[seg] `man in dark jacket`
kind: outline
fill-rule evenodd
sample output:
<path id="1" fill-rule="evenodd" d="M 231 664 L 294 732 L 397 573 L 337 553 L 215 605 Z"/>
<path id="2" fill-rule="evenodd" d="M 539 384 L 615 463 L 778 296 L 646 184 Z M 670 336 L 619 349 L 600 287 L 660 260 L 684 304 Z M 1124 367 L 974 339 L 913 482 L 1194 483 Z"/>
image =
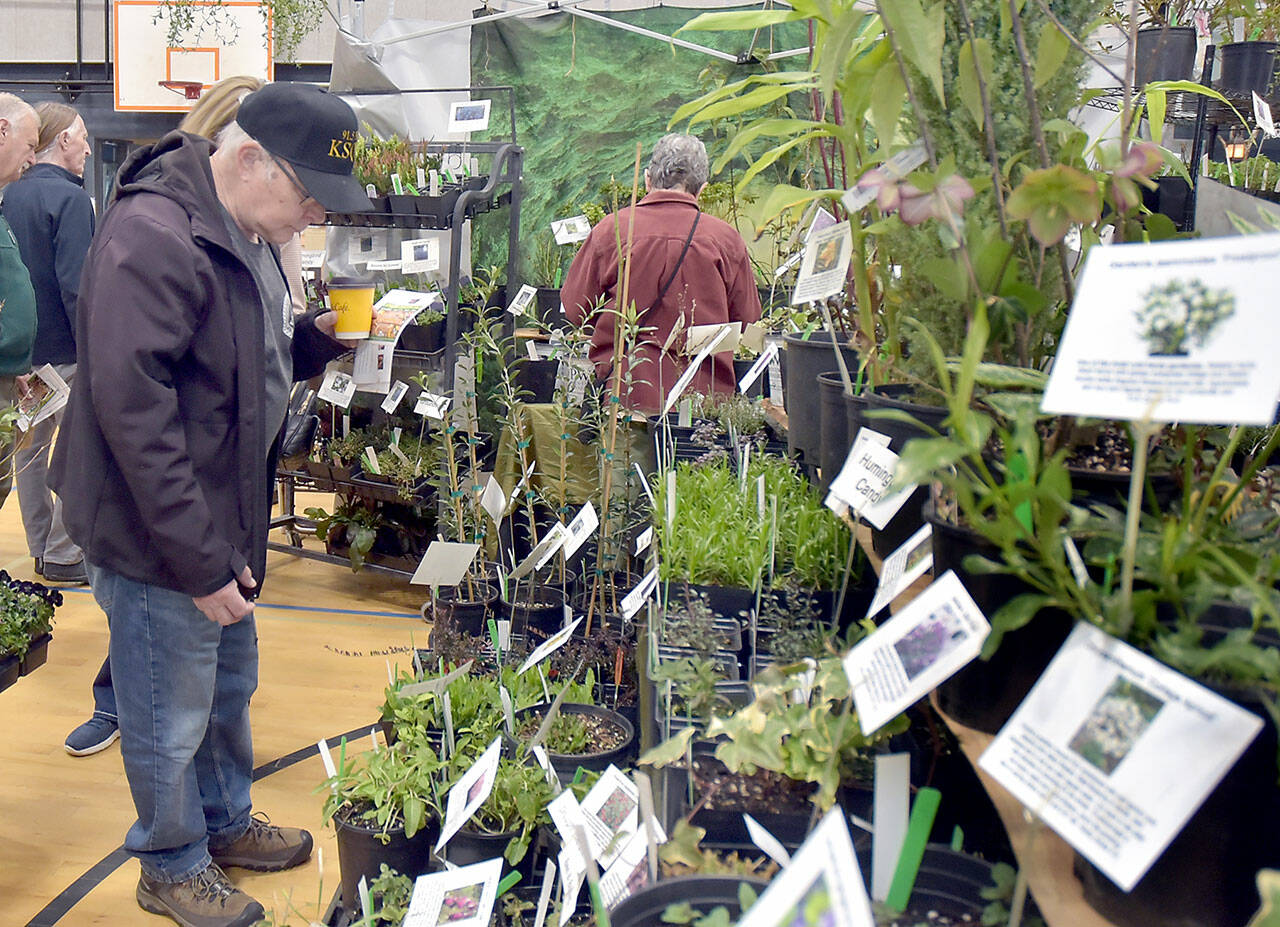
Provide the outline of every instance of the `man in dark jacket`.
<path id="1" fill-rule="evenodd" d="M 17 239 L 36 294 L 37 326 L 31 362 L 34 368 L 50 363 L 65 382 L 72 382 L 75 370 L 74 319 L 81 272 L 95 224 L 92 200 L 83 187 L 84 164 L 90 151 L 85 123 L 72 107 L 59 103 L 41 103 L 36 110 L 41 120 L 35 165 L 5 191 L 2 210 Z M 61 411 L 31 427 L 15 457 L 16 481 L 28 545 L 37 573 L 54 582 L 87 582 L 80 550 L 67 535 L 62 522 L 61 505 L 51 495 L 46 484 L 49 452 L 57 425 L 62 419 Z"/>
<path id="2" fill-rule="evenodd" d="M 78 373 L 54 454 L 51 485 L 63 500 L 66 527 L 84 551 L 93 591 L 111 623 L 110 657 L 125 769 L 138 815 L 124 846 L 140 859 L 139 906 L 188 926 L 247 927 L 263 916 L 263 907 L 226 880 L 223 865 L 273 871 L 299 865 L 311 854 L 312 836 L 301 829 L 274 827 L 251 815 L 252 747 L 248 708 L 257 680 L 257 647 L 252 601 L 264 572 L 276 438 L 284 418 L 290 381 L 314 376 L 345 348 L 330 336 L 334 315 L 295 318 L 275 245 L 323 219 L 325 212 L 367 210 L 369 201 L 351 174 L 357 118 L 341 99 L 304 84 L 271 84 L 247 96 L 212 156 L 209 142 L 176 132 L 137 152 L 121 168 L 115 202 L 103 218 L 86 261 L 77 319 Z"/>

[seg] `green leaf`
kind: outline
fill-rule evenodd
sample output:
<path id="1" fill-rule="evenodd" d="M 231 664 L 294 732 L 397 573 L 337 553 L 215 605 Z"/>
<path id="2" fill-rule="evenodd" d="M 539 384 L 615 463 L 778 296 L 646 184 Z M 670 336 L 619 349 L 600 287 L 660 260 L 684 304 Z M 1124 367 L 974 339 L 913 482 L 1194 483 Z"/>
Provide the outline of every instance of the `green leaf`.
<path id="1" fill-rule="evenodd" d="M 1024 593 L 1004 604 L 990 618 L 992 631 L 984 643 L 981 653 L 982 659 L 989 659 L 998 649 L 1004 634 L 1023 627 L 1033 619 L 1038 612 L 1054 602 L 1051 596 L 1035 593 Z"/>
<path id="2" fill-rule="evenodd" d="M 964 302 L 968 294 L 968 274 L 959 261 L 948 257 L 932 257 L 919 263 L 919 271 L 944 295 L 958 302 Z"/>
<path id="3" fill-rule="evenodd" d="M 1246 927 L 1280 927 L 1280 871 L 1272 869 L 1263 869 L 1257 873 L 1256 879 L 1259 894 L 1262 899 L 1262 907 Z"/>
<path id="4" fill-rule="evenodd" d="M 686 31 L 736 31 L 761 29 L 787 22 L 796 21 L 807 18 L 806 14 L 793 9 L 766 10 L 752 9 L 704 13 L 682 26 L 675 34 Z"/>
<path id="5" fill-rule="evenodd" d="M 412 838 L 423 826 L 426 816 L 426 805 L 421 796 L 415 795 L 409 795 L 404 798 L 403 809 L 405 832 L 405 838 Z"/>
<path id="6" fill-rule="evenodd" d="M 703 122 L 735 115 L 762 107 L 797 90 L 808 89 L 803 85 L 796 87 L 786 85 L 758 87 L 744 94 L 709 105 L 690 118 L 690 126 Z"/>
<path id="7" fill-rule="evenodd" d="M 770 118 L 756 121 L 735 134 L 726 147 L 724 153 L 717 159 L 712 168 L 712 172 L 718 174 L 727 164 L 750 144 L 762 137 L 785 137 L 812 131 L 816 134 L 828 134 L 826 124 L 810 120 L 781 118 Z"/>
<path id="8" fill-rule="evenodd" d="M 1041 34 L 1037 49 L 1035 66 L 1034 89 L 1040 89 L 1056 76 L 1065 61 L 1070 48 L 1068 40 L 1058 28 L 1051 26 L 1046 26 Z"/>
<path id="9" fill-rule="evenodd" d="M 1159 141 L 1165 120 L 1166 108 L 1166 95 L 1164 91 L 1147 91 L 1145 101 L 1152 137 Z M 1135 131 L 1139 120 L 1134 120 Z"/>
<path id="10" fill-rule="evenodd" d="M 865 15 L 843 11 L 825 31 L 816 58 L 820 79 L 819 84 L 823 100 L 830 102 L 838 79 L 843 72 L 855 36 L 865 19 Z"/>
<path id="11" fill-rule="evenodd" d="M 814 138 L 829 134 L 825 132 L 810 132 L 770 149 L 753 162 L 743 174 L 737 185 L 739 190 L 744 189 L 751 179 L 791 150 L 799 146 L 806 144 Z"/>
<path id="12" fill-rule="evenodd" d="M 655 746 L 645 753 L 638 761 L 639 765 L 651 765 L 657 767 L 667 766 L 684 758 L 689 744 L 695 732 L 693 727 L 689 727 L 681 731 L 667 740 Z"/>
<path id="13" fill-rule="evenodd" d="M 881 148 L 888 148 L 893 144 L 898 124 L 906 98 L 906 88 L 896 61 L 890 57 L 882 65 L 876 73 L 872 83 L 872 89 L 868 117 L 879 140 Z"/>
<path id="14" fill-rule="evenodd" d="M 760 214 L 757 220 L 757 226 L 763 226 L 786 210 L 806 205 L 816 199 L 827 199 L 833 197 L 834 191 L 817 191 L 783 184 L 779 184 L 772 189 L 760 207 Z"/>
<path id="15" fill-rule="evenodd" d="M 979 78 L 983 84 L 988 84 L 994 65 L 992 47 L 989 40 L 979 37 L 972 41 L 967 40 L 962 44 L 958 54 L 958 65 L 957 84 L 961 101 L 969 112 L 979 130 L 983 129 L 984 119 Z M 975 68 L 975 51 L 978 65 Z"/>
<path id="16" fill-rule="evenodd" d="M 1029 368 L 986 362 L 980 362 L 975 369 L 975 381 L 985 387 L 997 389 L 1011 389 L 1022 388 L 1042 391 L 1048 383 L 1048 376 L 1045 372 Z M 948 366 L 952 367 L 956 362 L 949 359 Z"/>
<path id="17" fill-rule="evenodd" d="M 926 11 L 917 0 L 893 0 L 878 5 L 881 16 L 892 30 L 905 58 L 929 81 L 940 103 L 945 107 L 945 93 L 942 72 L 942 52 L 945 35 L 945 14 L 944 3 L 939 2 Z"/>

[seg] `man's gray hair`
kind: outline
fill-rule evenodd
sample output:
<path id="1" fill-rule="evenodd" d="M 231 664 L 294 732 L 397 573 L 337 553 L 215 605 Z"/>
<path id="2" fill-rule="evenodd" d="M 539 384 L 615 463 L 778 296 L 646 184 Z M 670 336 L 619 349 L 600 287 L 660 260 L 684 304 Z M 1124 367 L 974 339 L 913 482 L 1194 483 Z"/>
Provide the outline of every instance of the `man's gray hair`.
<path id="1" fill-rule="evenodd" d="M 709 161 L 705 146 L 697 137 L 683 134 L 667 134 L 655 144 L 647 171 L 649 183 L 653 189 L 664 190 L 682 188 L 689 193 L 696 196 L 709 177 Z"/>
<path id="2" fill-rule="evenodd" d="M 11 122 L 16 122 L 27 116 L 39 120 L 33 107 L 14 94 L 6 92 L 0 92 L 0 117 Z"/>

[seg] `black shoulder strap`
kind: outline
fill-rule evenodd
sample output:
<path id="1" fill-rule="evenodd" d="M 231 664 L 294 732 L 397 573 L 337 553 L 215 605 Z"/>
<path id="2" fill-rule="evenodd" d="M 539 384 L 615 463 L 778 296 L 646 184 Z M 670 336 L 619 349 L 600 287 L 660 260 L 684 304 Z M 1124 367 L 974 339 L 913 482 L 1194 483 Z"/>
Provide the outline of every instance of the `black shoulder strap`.
<path id="1" fill-rule="evenodd" d="M 694 220 L 685 242 L 680 256 L 670 276 L 659 292 L 654 304 L 655 308 L 661 304 L 670 287 L 674 282 L 690 247 L 701 214 L 700 207 L 696 212 Z"/>

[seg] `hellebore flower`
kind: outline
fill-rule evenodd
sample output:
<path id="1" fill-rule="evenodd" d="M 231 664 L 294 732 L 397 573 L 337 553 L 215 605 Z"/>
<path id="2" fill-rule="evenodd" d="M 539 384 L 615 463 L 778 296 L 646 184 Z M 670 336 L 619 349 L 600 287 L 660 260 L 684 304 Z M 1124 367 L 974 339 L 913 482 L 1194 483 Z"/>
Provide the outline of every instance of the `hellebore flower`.
<path id="1" fill-rule="evenodd" d="M 900 217 L 905 224 L 912 226 L 918 225 L 930 218 L 945 220 L 962 215 L 964 201 L 974 196 L 974 189 L 964 178 L 954 174 L 948 176 L 936 184 L 932 191 L 924 192 L 909 183 L 904 183 L 901 187 Z"/>
<path id="2" fill-rule="evenodd" d="M 1150 142 L 1136 141 L 1130 147 L 1128 153 L 1122 163 L 1112 173 L 1109 183 L 1112 200 L 1120 210 L 1134 209 L 1141 204 L 1141 192 L 1138 187 L 1139 182 L 1150 186 L 1150 175 L 1160 168 L 1163 162 L 1163 158 L 1157 146 Z"/>
<path id="3" fill-rule="evenodd" d="M 886 214 L 891 213 L 897 209 L 900 202 L 899 181 L 880 167 L 869 169 L 857 182 L 857 188 L 864 190 L 874 190 L 876 193 L 877 207 Z"/>

